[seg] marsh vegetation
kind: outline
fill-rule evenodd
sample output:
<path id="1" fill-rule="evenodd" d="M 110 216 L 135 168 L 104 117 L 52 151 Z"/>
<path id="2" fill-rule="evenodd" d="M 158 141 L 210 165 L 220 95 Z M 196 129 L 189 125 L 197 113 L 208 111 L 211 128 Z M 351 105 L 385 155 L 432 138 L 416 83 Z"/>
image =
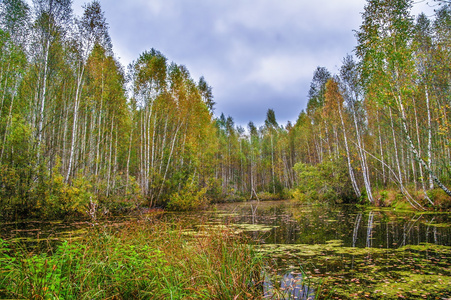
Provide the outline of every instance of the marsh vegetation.
<path id="1" fill-rule="evenodd" d="M 37 223 L 7 224 L 2 232 L 2 272 L 6 275 L 0 283 L 2 296 L 16 297 L 73 298 L 93 297 L 140 298 L 173 298 L 262 299 L 387 299 L 410 298 L 441 299 L 451 296 L 451 271 L 449 264 L 451 257 L 451 228 L 448 213 L 421 213 L 409 210 L 399 211 L 391 209 L 373 210 L 347 205 L 334 206 L 302 205 L 293 201 L 281 201 L 233 203 L 218 205 L 205 212 L 165 213 L 124 218 L 92 224 L 76 223 L 72 233 L 69 225 L 60 223 L 47 228 Z"/>

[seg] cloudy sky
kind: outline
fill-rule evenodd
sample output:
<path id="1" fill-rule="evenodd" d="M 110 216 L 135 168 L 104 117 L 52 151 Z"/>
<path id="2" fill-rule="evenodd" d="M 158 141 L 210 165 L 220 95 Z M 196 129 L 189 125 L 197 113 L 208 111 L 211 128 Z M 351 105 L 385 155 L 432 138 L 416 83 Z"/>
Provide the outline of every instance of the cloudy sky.
<path id="1" fill-rule="evenodd" d="M 216 103 L 215 115 L 223 114 L 232 116 L 236 123 L 245 126 L 250 120 L 260 126 L 264 121 L 268 107 L 274 109 L 279 124 L 285 125 L 288 120 L 295 122 L 301 110 L 305 109 L 310 81 L 317 66 L 323 66 L 336 74 L 344 56 L 351 54 L 355 46 L 354 31 L 360 26 L 365 0 L 159 0 L 100 0 L 109 25 L 115 53 L 124 66 L 137 59 L 142 52 L 154 48 L 162 52 L 169 60 L 186 66 L 196 81 L 202 75 L 212 87 Z M 74 13 L 82 15 L 82 6 L 88 0 L 73 0 Z M 415 12 L 425 9 L 425 3 L 416 4 Z"/>

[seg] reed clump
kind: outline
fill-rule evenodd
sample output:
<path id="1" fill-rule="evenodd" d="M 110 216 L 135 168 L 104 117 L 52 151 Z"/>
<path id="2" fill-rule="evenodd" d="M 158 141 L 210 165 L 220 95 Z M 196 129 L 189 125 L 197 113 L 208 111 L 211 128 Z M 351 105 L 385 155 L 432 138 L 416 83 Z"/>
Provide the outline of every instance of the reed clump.
<path id="1" fill-rule="evenodd" d="M 247 299 L 258 298 L 262 295 L 261 280 L 262 257 L 242 238 L 236 235 L 227 227 L 205 227 L 200 231 L 186 231 L 188 225 L 178 222 L 156 221 L 134 221 L 117 227 L 93 226 L 83 238 L 78 240 L 68 240 L 46 252 L 34 253 L 0 239 L 0 298 L 31 299 Z"/>

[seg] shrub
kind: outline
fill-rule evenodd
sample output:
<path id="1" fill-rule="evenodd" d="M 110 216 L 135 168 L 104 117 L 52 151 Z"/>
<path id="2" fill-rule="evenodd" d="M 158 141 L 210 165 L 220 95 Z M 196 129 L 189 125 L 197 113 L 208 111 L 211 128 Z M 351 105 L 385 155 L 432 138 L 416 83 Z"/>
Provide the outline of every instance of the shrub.
<path id="1" fill-rule="evenodd" d="M 268 200 L 278 200 L 280 198 L 277 194 L 273 194 L 271 193 L 266 191 L 262 191 L 257 193 L 258 199 L 263 201 Z"/>
<path id="2" fill-rule="evenodd" d="M 183 211 L 198 209 L 208 204 L 208 200 L 206 196 L 207 188 L 199 188 L 197 181 L 191 175 L 185 183 L 184 187 L 181 188 L 180 191 L 172 193 L 169 198 L 169 201 L 167 205 L 168 209 L 172 210 Z"/>
<path id="3" fill-rule="evenodd" d="M 302 163 L 297 163 L 294 167 L 295 172 L 297 173 L 298 179 L 297 191 L 294 195 L 303 201 L 320 202 L 333 202 L 337 203 L 348 202 L 355 202 L 359 199 L 353 194 L 353 190 L 345 164 L 342 163 L 338 160 L 329 159 L 320 164 L 314 165 L 314 166 Z"/>
<path id="4" fill-rule="evenodd" d="M 451 197 L 450 197 L 441 189 L 434 189 L 427 192 L 430 199 L 434 202 L 435 206 L 439 209 L 443 209 L 445 210 L 451 208 Z"/>

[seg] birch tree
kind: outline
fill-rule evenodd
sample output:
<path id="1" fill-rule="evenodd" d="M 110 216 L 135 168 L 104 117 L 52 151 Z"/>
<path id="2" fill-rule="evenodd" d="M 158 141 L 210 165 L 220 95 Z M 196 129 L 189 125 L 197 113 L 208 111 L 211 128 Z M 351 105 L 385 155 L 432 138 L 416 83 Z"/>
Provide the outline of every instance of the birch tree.
<path id="1" fill-rule="evenodd" d="M 76 70 L 76 78 L 75 97 L 73 107 L 73 117 L 71 141 L 70 145 L 68 166 L 66 174 L 66 182 L 68 182 L 73 172 L 73 166 L 75 163 L 75 153 L 77 142 L 78 132 L 79 114 L 80 100 L 83 86 L 86 64 L 89 56 L 96 44 L 103 46 L 107 50 L 111 49 L 110 39 L 108 33 L 108 26 L 98 1 L 94 0 L 93 2 L 85 6 L 85 10 L 82 18 L 76 22 L 77 24 L 77 35 L 74 41 L 76 52 L 76 57 L 73 68 Z"/>
<path id="2" fill-rule="evenodd" d="M 352 159 L 350 150 L 350 146 L 348 143 L 348 134 L 346 129 L 347 125 L 345 125 L 345 119 L 343 111 L 343 104 L 344 100 L 341 94 L 340 95 L 339 87 L 336 81 L 330 78 L 326 84 L 325 100 L 326 104 L 325 106 L 329 114 L 332 114 L 338 112 L 339 116 L 339 120 L 341 123 L 343 135 L 343 139 L 345 147 L 348 171 L 354 192 L 357 198 L 361 197 L 361 192 L 358 185 L 354 174 L 354 170 L 351 161 Z"/>
<path id="3" fill-rule="evenodd" d="M 410 149 L 413 155 L 438 185 L 450 196 L 451 193 L 443 184 L 420 156 L 417 147 L 411 137 L 411 129 L 409 125 L 406 107 L 414 91 L 416 72 L 413 61 L 413 51 L 411 42 L 413 25 L 410 10 L 412 2 L 407 0 L 391 1 L 380 1 L 370 0 L 365 8 L 364 21 L 357 35 L 358 40 L 357 53 L 362 61 L 363 78 L 365 79 L 367 95 L 371 95 L 389 111 L 391 120 L 396 116 L 396 122 L 400 127 L 401 134 L 406 144 Z M 400 177 L 400 187 L 404 194 L 408 193 Z M 394 133 L 396 123 L 392 122 L 392 129 Z M 392 139 L 396 142 L 395 133 Z"/>
<path id="4" fill-rule="evenodd" d="M 51 85 L 51 78 L 55 64 L 53 64 L 58 46 L 64 36 L 71 21 L 72 15 L 71 0 L 33 0 L 34 10 L 36 16 L 33 35 L 34 41 L 33 49 L 36 66 L 36 71 L 38 72 L 37 81 L 37 89 L 35 95 L 35 102 L 36 116 L 33 117 L 37 124 L 37 139 L 38 143 L 37 148 L 40 149 L 43 141 L 43 131 L 46 120 L 46 111 L 49 99 L 49 82 Z M 52 52 L 52 46 L 56 50 Z M 42 151 L 38 150 L 38 155 Z"/>
<path id="5" fill-rule="evenodd" d="M 366 154 L 362 128 L 365 123 L 361 97 L 362 90 L 359 81 L 359 73 L 356 64 L 350 56 L 348 56 L 343 60 L 343 65 L 340 70 L 340 75 L 343 94 L 348 105 L 349 110 L 353 120 L 357 150 L 359 159 L 366 192 L 369 202 L 373 203 L 374 201 L 372 193 L 372 188 L 369 167 Z"/>
<path id="6" fill-rule="evenodd" d="M 5 0 L 0 5 L 0 101 L 0 139 L 3 143 L 0 147 L 0 163 L 2 163 L 5 151 L 6 140 L 10 132 L 13 115 L 18 115 L 22 111 L 21 108 L 25 103 L 21 102 L 18 94 L 20 85 L 26 72 L 27 64 L 26 50 L 29 31 L 29 8 L 27 4 L 20 0 Z"/>

